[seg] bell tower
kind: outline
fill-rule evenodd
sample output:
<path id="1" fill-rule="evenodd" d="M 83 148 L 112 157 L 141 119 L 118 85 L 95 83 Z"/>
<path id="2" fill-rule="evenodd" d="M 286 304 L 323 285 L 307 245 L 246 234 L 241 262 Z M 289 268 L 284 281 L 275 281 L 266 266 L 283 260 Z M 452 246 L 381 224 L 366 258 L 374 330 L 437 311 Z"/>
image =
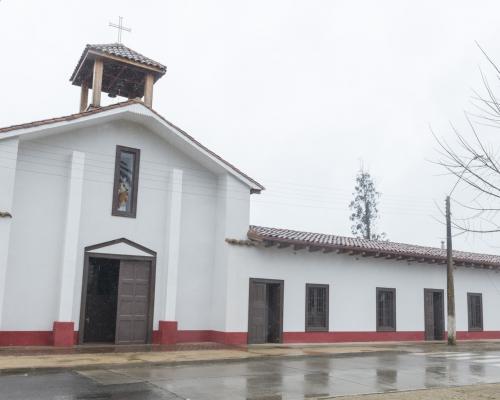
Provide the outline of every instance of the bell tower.
<path id="1" fill-rule="evenodd" d="M 166 67 L 158 62 L 144 56 L 120 43 L 87 45 L 70 79 L 73 85 L 81 86 L 80 107 L 80 112 L 84 112 L 88 108 L 97 108 L 101 106 L 101 94 L 106 93 L 112 98 L 119 96 L 131 99 L 141 99 L 147 106 L 152 107 L 154 83 L 166 73 Z M 92 88 L 92 96 L 89 106 L 89 92 Z"/>

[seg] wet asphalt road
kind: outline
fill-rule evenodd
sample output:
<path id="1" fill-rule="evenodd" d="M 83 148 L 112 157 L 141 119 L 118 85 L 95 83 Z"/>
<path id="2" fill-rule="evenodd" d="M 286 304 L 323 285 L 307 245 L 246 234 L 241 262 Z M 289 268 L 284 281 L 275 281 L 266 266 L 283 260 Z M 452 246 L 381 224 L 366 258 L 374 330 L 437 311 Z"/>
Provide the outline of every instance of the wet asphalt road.
<path id="1" fill-rule="evenodd" d="M 242 399 L 263 400 L 305 399 L 309 398 L 441 387 L 500 382 L 500 351 L 473 351 L 467 352 L 405 354 L 391 353 L 335 357 L 311 357 L 296 359 L 287 358 L 195 364 L 172 366 L 141 366 L 93 370 L 72 370 L 57 372 L 0 375 L 0 400 L 102 400 L 106 399 L 121 400 L 185 399 L 196 400 L 238 400 Z"/>

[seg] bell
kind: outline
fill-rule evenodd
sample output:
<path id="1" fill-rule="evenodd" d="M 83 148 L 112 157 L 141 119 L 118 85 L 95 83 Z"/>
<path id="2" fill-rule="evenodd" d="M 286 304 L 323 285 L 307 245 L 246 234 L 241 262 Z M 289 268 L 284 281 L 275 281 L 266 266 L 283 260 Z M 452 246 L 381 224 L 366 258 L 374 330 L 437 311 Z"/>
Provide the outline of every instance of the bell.
<path id="1" fill-rule="evenodd" d="M 125 86 L 123 80 L 119 80 L 116 84 L 116 90 L 118 95 L 122 95 L 122 92 Z"/>

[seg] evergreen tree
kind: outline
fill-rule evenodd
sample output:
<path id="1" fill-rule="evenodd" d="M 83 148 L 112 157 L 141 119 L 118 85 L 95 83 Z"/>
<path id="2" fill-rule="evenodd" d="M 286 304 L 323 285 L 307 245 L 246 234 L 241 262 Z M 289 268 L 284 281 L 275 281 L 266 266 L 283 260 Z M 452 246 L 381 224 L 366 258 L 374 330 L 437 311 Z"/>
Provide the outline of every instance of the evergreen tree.
<path id="1" fill-rule="evenodd" d="M 386 240 L 386 233 L 377 234 L 375 231 L 375 224 L 378 217 L 378 201 L 380 197 L 380 193 L 376 190 L 374 182 L 370 174 L 362 166 L 356 177 L 356 183 L 353 195 L 354 199 L 350 202 L 349 207 L 351 211 L 350 219 L 353 223 L 351 227 L 352 234 L 359 238 L 375 240 Z"/>

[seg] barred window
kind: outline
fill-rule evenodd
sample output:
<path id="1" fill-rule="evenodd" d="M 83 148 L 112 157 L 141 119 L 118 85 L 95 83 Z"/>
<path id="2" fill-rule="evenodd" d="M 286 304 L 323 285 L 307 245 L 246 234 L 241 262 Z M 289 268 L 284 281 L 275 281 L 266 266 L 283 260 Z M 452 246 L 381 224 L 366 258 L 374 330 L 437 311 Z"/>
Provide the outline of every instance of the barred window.
<path id="1" fill-rule="evenodd" d="M 396 331 L 396 289 L 392 288 L 376 288 L 376 325 L 377 331 Z"/>
<path id="2" fill-rule="evenodd" d="M 468 325 L 469 331 L 483 331 L 483 316 L 482 297 L 482 293 L 467 293 L 468 313 Z"/>
<path id="3" fill-rule="evenodd" d="M 329 310 L 329 285 L 310 284 L 306 284 L 306 331 L 328 331 L 329 317 L 328 318 Z"/>

